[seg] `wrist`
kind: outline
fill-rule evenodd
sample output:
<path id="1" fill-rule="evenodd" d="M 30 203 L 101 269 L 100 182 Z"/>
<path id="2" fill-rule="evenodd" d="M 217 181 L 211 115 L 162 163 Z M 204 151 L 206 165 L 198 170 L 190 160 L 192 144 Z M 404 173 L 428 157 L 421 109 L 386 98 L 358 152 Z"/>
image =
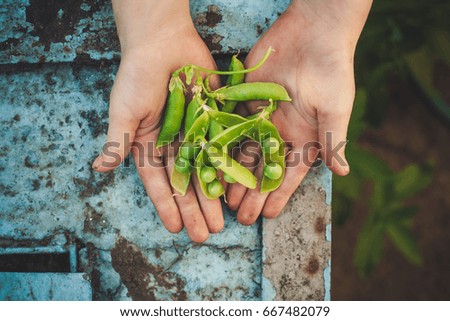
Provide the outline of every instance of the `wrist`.
<path id="1" fill-rule="evenodd" d="M 189 0 L 166 0 L 162 1 L 156 0 L 135 0 L 131 1 L 113 0 L 113 6 L 115 19 L 122 53 L 138 50 L 142 47 L 148 47 L 151 43 L 160 42 L 174 37 L 186 31 L 194 28 L 190 14 L 189 7 Z"/>
<path id="2" fill-rule="evenodd" d="M 344 40 L 351 46 L 355 46 L 365 23 L 373 0 L 293 0 L 288 10 L 291 13 L 298 15 L 298 20 L 303 30 L 306 28 L 314 28 L 319 29 L 336 39 L 340 39 Z"/>

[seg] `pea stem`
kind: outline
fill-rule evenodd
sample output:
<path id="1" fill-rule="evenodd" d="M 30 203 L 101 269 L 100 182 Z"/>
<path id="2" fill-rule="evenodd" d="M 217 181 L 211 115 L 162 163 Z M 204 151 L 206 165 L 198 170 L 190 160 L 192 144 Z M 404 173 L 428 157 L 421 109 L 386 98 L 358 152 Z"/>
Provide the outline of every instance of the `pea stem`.
<path id="1" fill-rule="evenodd" d="M 210 75 L 212 74 L 221 75 L 226 75 L 243 74 L 252 72 L 260 68 L 266 61 L 270 55 L 273 50 L 272 47 L 269 47 L 262 59 L 254 66 L 250 68 L 242 70 L 230 71 L 223 71 L 211 70 L 195 65 L 188 65 L 181 68 L 173 72 L 172 76 L 177 76 L 180 72 L 184 72 L 185 68 L 188 66 L 200 71 L 204 72 Z"/>

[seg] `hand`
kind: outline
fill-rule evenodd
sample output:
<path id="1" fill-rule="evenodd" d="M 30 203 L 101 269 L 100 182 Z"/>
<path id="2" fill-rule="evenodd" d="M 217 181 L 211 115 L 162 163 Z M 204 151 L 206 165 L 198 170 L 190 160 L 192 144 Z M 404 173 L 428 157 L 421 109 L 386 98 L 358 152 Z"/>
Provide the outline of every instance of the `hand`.
<path id="1" fill-rule="evenodd" d="M 143 183 L 164 225 L 170 232 L 177 233 L 185 226 L 189 237 L 196 242 L 203 242 L 208 238 L 209 232 L 216 233 L 222 229 L 224 224 L 220 200 L 213 201 L 206 199 L 201 191 L 198 183 L 195 179 L 184 197 L 173 196 L 174 192 L 171 188 L 169 179 L 174 163 L 174 156 L 163 157 L 168 160 L 165 164 L 161 161 L 160 152 L 154 148 L 160 129 L 160 122 L 164 113 L 164 106 L 168 91 L 168 83 L 172 72 L 189 62 L 212 70 L 216 67 L 208 49 L 195 30 L 189 12 L 189 2 L 185 0 L 155 1 L 144 0 L 122 1 L 118 0 L 113 3 L 118 31 L 122 49 L 122 57 L 120 65 L 110 97 L 109 124 L 107 139 L 108 143 L 115 142 L 115 146 L 109 145 L 95 161 L 93 167 L 100 172 L 110 171 L 119 165 L 131 150 L 134 160 Z M 211 84 L 218 86 L 217 80 Z"/>
<path id="2" fill-rule="evenodd" d="M 319 0 L 313 1 L 295 0 L 288 9 L 261 38 L 248 55 L 246 65 L 252 67 L 270 45 L 275 50 L 263 67 L 247 76 L 246 82 L 263 81 L 276 82 L 286 87 L 292 98 L 292 103 L 282 103 L 271 118 L 288 146 L 286 175 L 282 185 L 274 192 L 261 194 L 258 187 L 254 190 L 248 190 L 240 184 L 234 184 L 228 187 L 227 194 L 228 205 L 234 210 L 238 209 L 237 218 L 240 223 L 247 225 L 253 224 L 261 213 L 265 218 L 274 218 L 280 213 L 305 176 L 319 152 L 331 171 L 339 175 L 346 175 L 350 170 L 344 155 L 347 129 L 355 92 L 353 68 L 353 57 L 356 43 L 370 8 L 371 1 L 363 0 Z M 238 160 L 243 161 L 250 167 L 254 167 L 257 177 L 261 177 L 263 169 L 263 162 L 256 163 L 256 159 L 244 156 L 252 153 L 247 151 L 241 153 Z M 255 113 L 256 104 L 248 104 L 247 108 L 248 112 Z M 249 143 L 246 148 L 256 148 Z"/>

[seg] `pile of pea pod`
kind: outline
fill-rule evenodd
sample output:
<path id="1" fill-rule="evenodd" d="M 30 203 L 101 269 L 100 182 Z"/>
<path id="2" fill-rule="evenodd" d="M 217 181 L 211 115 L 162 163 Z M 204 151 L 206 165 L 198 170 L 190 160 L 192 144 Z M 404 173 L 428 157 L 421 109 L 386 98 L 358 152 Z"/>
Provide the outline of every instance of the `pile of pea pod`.
<path id="1" fill-rule="evenodd" d="M 260 188 L 261 193 L 276 190 L 283 181 L 285 170 L 285 145 L 276 128 L 270 120 L 271 114 L 276 110 L 278 101 L 291 101 L 285 88 L 275 83 L 263 82 L 244 83 L 244 75 L 262 66 L 273 49 L 269 48 L 262 60 L 252 68 L 246 69 L 237 56 L 233 56 L 228 71 L 219 71 L 209 70 L 193 65 L 186 65 L 173 73 L 169 85 L 169 93 L 163 122 L 156 146 L 158 148 L 172 143 L 180 132 L 184 121 L 184 137 L 178 152 L 170 180 L 172 187 L 184 197 L 192 175 L 197 175 L 203 193 L 209 199 L 216 199 L 225 193 L 221 179 L 230 184 L 239 183 L 250 189 L 256 189 L 257 179 L 253 173 L 229 156 L 231 149 L 246 138 L 256 141 L 261 145 L 264 164 L 264 170 Z M 258 108 L 259 112 L 246 118 L 234 113 L 237 102 L 254 101 L 268 101 L 267 105 Z M 214 91 L 209 88 L 209 78 L 211 74 L 227 75 L 227 85 Z M 187 88 L 191 85 L 194 75 L 196 80 L 192 88 L 192 98 L 185 109 Z M 223 171 L 223 178 L 219 178 L 218 171 Z M 180 74 L 184 74 L 185 84 L 180 77 Z M 208 75 L 203 79 L 202 75 Z"/>

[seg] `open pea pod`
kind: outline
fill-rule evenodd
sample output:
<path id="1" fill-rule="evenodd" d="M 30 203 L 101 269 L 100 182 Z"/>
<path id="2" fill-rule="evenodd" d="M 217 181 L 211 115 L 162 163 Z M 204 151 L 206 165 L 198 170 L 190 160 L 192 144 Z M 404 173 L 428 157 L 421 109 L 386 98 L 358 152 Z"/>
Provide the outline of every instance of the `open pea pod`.
<path id="1" fill-rule="evenodd" d="M 208 132 L 209 124 L 209 116 L 207 113 L 203 113 L 196 119 L 190 129 L 187 133 L 184 141 L 180 147 L 180 151 L 188 143 L 195 143 L 200 141 L 204 141 L 206 133 Z M 181 173 L 174 167 L 173 172 L 172 170 L 170 181 L 173 188 L 177 191 L 183 196 L 185 195 L 190 181 L 191 173 Z M 177 161 L 180 156 L 181 155 L 177 155 Z"/>
<path id="2" fill-rule="evenodd" d="M 273 138 L 277 139 L 279 143 L 279 147 L 277 151 L 272 153 L 266 152 L 264 148 L 262 148 L 265 168 L 270 164 L 278 164 L 281 168 L 281 174 L 279 178 L 275 179 L 271 179 L 264 174 L 262 178 L 260 191 L 261 193 L 270 192 L 276 190 L 280 186 L 283 181 L 285 173 L 285 146 L 284 142 L 280 136 L 278 131 L 276 127 L 269 120 L 265 119 L 261 119 L 258 128 L 257 134 L 259 143 L 263 146 L 264 141 L 269 138 Z"/>
<path id="3" fill-rule="evenodd" d="M 225 130 L 214 138 L 210 140 L 211 145 L 214 145 L 215 147 L 224 148 L 231 143 L 238 141 L 238 142 L 247 136 L 254 129 L 256 129 L 256 125 L 259 119 L 255 119 L 253 120 L 249 120 L 239 124 L 230 127 Z"/>
<path id="4" fill-rule="evenodd" d="M 185 142 L 195 142 L 200 140 L 204 140 L 205 137 L 208 131 L 210 124 L 210 118 L 208 114 L 209 113 L 202 113 L 194 122 L 191 127 L 187 132 L 184 139 Z"/>
<path id="5" fill-rule="evenodd" d="M 181 173 L 177 171 L 174 166 L 171 175 L 170 182 L 173 188 L 183 196 L 185 195 L 190 181 L 191 175 L 191 173 Z"/>
<path id="6" fill-rule="evenodd" d="M 201 178 L 201 172 L 204 167 L 208 164 L 209 160 L 208 161 L 208 156 L 205 150 L 202 149 L 196 157 L 194 165 L 200 186 L 202 191 L 206 198 L 213 200 L 217 199 L 219 197 L 225 193 L 223 192 L 218 195 L 211 195 L 208 188 L 208 183 L 204 182 Z"/>
<path id="7" fill-rule="evenodd" d="M 223 149 L 217 148 L 210 143 L 206 149 L 209 159 L 211 163 L 215 168 L 219 169 L 239 183 L 250 189 L 256 188 L 257 182 L 257 178 L 246 168 L 241 165 L 228 155 Z"/>
<path id="8" fill-rule="evenodd" d="M 210 118 L 209 135 L 209 139 L 211 139 L 220 134 L 224 130 L 221 124 L 214 118 Z M 208 106 L 210 106 L 212 111 L 217 111 L 218 113 L 218 108 L 215 100 L 213 99 L 215 98 L 208 98 Z"/>
<path id="9" fill-rule="evenodd" d="M 236 114 L 232 114 L 215 110 L 211 108 L 208 112 L 211 118 L 221 125 L 225 127 L 229 127 L 240 124 L 247 121 L 247 119 L 241 116 Z"/>

